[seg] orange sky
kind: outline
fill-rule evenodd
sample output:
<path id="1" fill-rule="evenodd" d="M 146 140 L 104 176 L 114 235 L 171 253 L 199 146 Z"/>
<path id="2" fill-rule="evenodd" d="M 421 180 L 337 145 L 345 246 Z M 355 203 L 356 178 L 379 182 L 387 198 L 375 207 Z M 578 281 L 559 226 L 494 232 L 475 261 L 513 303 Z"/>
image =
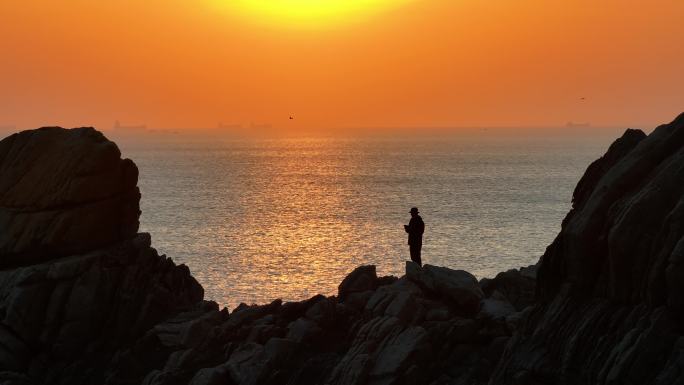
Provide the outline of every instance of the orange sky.
<path id="1" fill-rule="evenodd" d="M 285 130 L 316 127 L 523 126 L 563 125 L 567 120 L 591 121 L 593 125 L 652 125 L 670 120 L 684 108 L 684 0 L 631 1 L 627 0 L 416 0 L 389 7 L 377 5 L 371 9 L 334 16 L 327 15 L 314 22 L 249 12 L 219 0 L 4 0 L 0 2 L 0 126 L 33 127 L 43 125 L 93 125 L 107 130 L 117 118 L 124 123 L 145 123 L 151 127 L 214 127 L 219 123 L 270 123 Z"/>

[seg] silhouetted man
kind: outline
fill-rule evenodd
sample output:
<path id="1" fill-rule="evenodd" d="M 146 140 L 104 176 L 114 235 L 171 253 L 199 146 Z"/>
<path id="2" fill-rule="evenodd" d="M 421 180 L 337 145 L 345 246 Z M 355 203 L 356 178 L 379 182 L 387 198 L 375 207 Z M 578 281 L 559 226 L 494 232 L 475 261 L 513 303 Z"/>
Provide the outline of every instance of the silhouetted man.
<path id="1" fill-rule="evenodd" d="M 422 236 L 424 232 L 425 225 L 422 219 L 418 214 L 419 212 L 417 208 L 413 207 L 410 211 L 411 217 L 412 217 L 408 225 L 404 225 L 405 230 L 408 234 L 408 243 L 410 247 L 410 252 L 411 260 L 422 266 L 421 254 L 422 240 Z"/>

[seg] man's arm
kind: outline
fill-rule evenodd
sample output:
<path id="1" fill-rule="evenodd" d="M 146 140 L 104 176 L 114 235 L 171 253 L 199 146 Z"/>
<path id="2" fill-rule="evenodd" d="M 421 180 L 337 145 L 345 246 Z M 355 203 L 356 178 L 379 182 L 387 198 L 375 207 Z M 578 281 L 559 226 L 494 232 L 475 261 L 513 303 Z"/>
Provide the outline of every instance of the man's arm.
<path id="1" fill-rule="evenodd" d="M 411 234 L 416 232 L 417 228 L 417 222 L 416 218 L 411 218 L 409 222 L 408 226 L 406 226 L 406 232 Z"/>

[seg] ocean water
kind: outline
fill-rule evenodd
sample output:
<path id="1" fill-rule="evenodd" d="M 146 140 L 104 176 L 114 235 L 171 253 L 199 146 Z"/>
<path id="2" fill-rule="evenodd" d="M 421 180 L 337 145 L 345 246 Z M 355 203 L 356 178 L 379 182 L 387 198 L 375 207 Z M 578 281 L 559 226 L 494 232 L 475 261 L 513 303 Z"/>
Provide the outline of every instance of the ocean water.
<path id="1" fill-rule="evenodd" d="M 141 231 L 152 233 L 153 246 L 179 263 L 185 263 L 205 289 L 205 297 L 231 309 L 240 303 L 268 303 L 274 299 L 299 300 L 318 294 L 335 294 L 340 281 L 358 265 L 375 264 L 380 275 L 402 275 L 409 252 L 403 225 L 409 222 L 409 208 L 417 205 L 426 224 L 423 246 L 423 262 L 469 271 L 479 278 L 493 276 L 500 271 L 535 263 L 559 231 L 561 221 L 569 209 L 572 191 L 588 165 L 602 154 L 619 132 L 605 132 L 601 135 L 479 134 L 427 137 L 335 139 L 241 139 L 176 135 L 116 139 L 124 155 L 134 160 L 140 169 L 139 185 L 142 193 Z"/>

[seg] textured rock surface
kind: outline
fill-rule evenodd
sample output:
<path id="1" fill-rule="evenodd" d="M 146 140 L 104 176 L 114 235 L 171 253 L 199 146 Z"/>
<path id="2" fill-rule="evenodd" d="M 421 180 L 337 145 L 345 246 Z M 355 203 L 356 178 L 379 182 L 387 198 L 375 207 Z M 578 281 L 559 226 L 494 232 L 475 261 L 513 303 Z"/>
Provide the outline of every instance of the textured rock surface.
<path id="1" fill-rule="evenodd" d="M 103 379 L 98 367 L 107 362 L 116 349 L 135 340 L 158 322 L 183 309 L 192 307 L 202 299 L 203 291 L 185 266 L 176 266 L 167 258 L 159 255 L 151 248 L 149 234 L 140 234 L 136 238 L 121 242 L 108 248 L 54 260 L 42 264 L 0 271 L 0 368 L 32 375 L 40 373 L 40 383 L 86 383 Z M 76 369 L 80 372 L 76 380 L 71 376 Z"/>
<path id="2" fill-rule="evenodd" d="M 606 155 L 591 165 L 575 190 L 573 208 L 564 221 L 561 232 L 543 256 L 538 271 L 538 302 L 520 322 L 521 327 L 509 346 L 492 380 L 494 384 L 663 384 L 684 383 L 684 356 L 682 352 L 682 325 L 684 321 L 684 271 L 682 267 L 684 244 L 684 114 L 670 124 L 661 126 L 647 137 L 639 131 L 629 130 L 611 146 Z"/>
<path id="3" fill-rule="evenodd" d="M 443 267 L 426 265 L 421 269 L 417 264 L 410 262 L 406 262 L 407 277 L 414 282 L 427 290 L 442 296 L 445 300 L 452 301 L 464 314 L 475 314 L 480 308 L 480 304 L 484 296 L 476 278 L 471 274 L 462 270 L 453 270 Z"/>
<path id="4" fill-rule="evenodd" d="M 377 278 L 375 266 L 359 266 L 340 283 L 338 290 L 338 297 L 343 300 L 355 293 L 360 293 L 374 290 L 377 286 Z"/>
<path id="5" fill-rule="evenodd" d="M 105 369 L 118 349 L 133 343 L 157 323 L 180 311 L 200 306 L 204 291 L 184 266 L 178 266 L 151 248 L 149 234 L 138 234 L 139 197 L 136 166 L 129 160 L 122 160 L 118 147 L 92 128 L 67 129 L 44 128 L 18 133 L 0 141 L 0 274 L 0 384 L 96 384 L 105 382 Z M 193 329 L 183 340 L 193 341 Z"/>
<path id="6" fill-rule="evenodd" d="M 108 384 L 137 383 L 132 378 L 147 384 L 378 384 L 485 384 L 512 333 L 504 317 L 493 317 L 483 312 L 465 317 L 460 305 L 436 289 L 422 287 L 406 277 L 395 280 L 375 277 L 375 267 L 365 266 L 357 269 L 346 278 L 341 288 L 358 287 L 357 293 L 371 291 L 369 296 L 347 298 L 316 296 L 303 302 L 283 303 L 278 300 L 263 306 L 240 306 L 231 314 L 208 307 L 200 317 L 196 312 L 179 316 L 153 328 L 131 348 L 119 352 L 109 369 Z M 462 279 L 457 271 L 441 268 L 441 279 L 451 276 L 460 277 L 452 285 L 457 285 Z M 421 274 L 432 269 L 409 264 L 410 268 Z M 515 311 L 502 295 L 499 300 Z M 153 360 L 150 352 L 156 352 Z"/>
<path id="7" fill-rule="evenodd" d="M 40 128 L 11 135 L 0 142 L 0 268 L 36 263 L 49 259 L 83 252 L 134 237 L 138 229 L 139 203 L 140 194 L 136 186 L 138 174 L 137 168 L 131 160 L 122 160 L 117 146 L 92 128 L 82 128 L 67 130 L 60 128 Z"/>
<path id="8" fill-rule="evenodd" d="M 148 234 L 136 234 L 138 193 L 131 175 L 136 166 L 121 160 L 117 149 L 91 128 L 67 132 L 55 129 L 40 130 L 0 142 L 1 204 L 0 293 L 0 384 L 17 385 L 42 384 L 180 385 L 295 384 L 363 385 L 446 384 L 684 384 L 684 176 L 684 116 L 646 136 L 630 129 L 590 166 L 574 192 L 573 205 L 557 237 L 538 265 L 507 271 L 478 283 L 468 272 L 407 262 L 405 277 L 377 277 L 374 265 L 358 267 L 340 285 L 337 297 L 316 296 L 304 301 L 287 303 L 277 300 L 262 306 L 240 304 L 232 313 L 202 299 L 202 290 L 184 265 L 178 266 L 151 248 Z M 78 172 L 59 169 L 57 153 L 44 159 L 16 143 L 31 143 L 34 136 L 41 137 L 35 149 L 46 148 L 51 139 L 61 149 L 94 146 L 74 152 L 102 151 L 109 155 Z M 113 211 L 90 210 L 90 197 L 97 201 L 105 192 L 119 191 L 103 201 L 122 209 Z M 25 198 L 4 176 L 25 190 L 24 180 L 34 179 L 34 189 Z M 84 228 L 94 218 L 110 223 L 104 227 Z M 31 164 L 13 167 L 9 160 L 22 158 Z M 44 222 L 45 209 L 58 220 Z M 61 177 L 41 184 L 51 173 Z M 113 183 L 100 191 L 100 183 Z"/>

